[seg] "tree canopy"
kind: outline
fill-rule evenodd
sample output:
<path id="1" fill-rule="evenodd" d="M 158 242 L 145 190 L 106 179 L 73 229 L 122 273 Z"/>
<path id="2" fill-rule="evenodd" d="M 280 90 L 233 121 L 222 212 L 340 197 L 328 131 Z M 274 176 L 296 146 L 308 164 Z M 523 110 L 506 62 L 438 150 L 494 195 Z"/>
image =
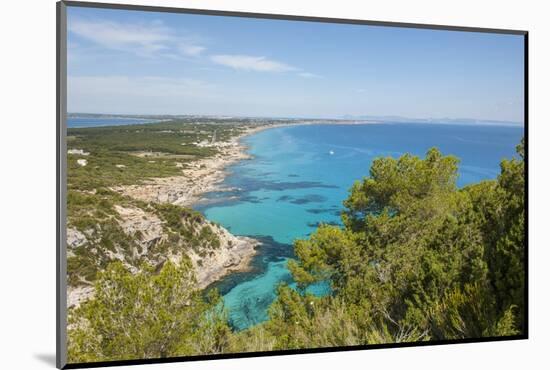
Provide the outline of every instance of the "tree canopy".
<path id="1" fill-rule="evenodd" d="M 517 146 L 518 157 L 502 161 L 500 174 L 496 180 L 485 181 L 462 188 L 456 186 L 459 158 L 444 155 L 434 147 L 422 158 L 408 154 L 398 158 L 379 158 L 373 162 L 369 175 L 352 186 L 342 214 L 343 226 L 322 225 L 307 239 L 296 241 L 294 247 L 296 258 L 288 263 L 297 286 L 296 290 L 283 283 L 278 289 L 278 297 L 269 310 L 269 320 L 242 332 L 231 332 L 220 298 L 216 293 L 205 296 L 195 288 L 192 268 L 185 260 L 178 266 L 168 262 L 158 271 L 146 266 L 134 274 L 119 263 L 111 264 L 97 280 L 95 297 L 71 313 L 69 336 L 69 357 L 72 362 L 165 357 L 197 354 L 356 345 L 363 344 L 489 337 L 521 334 L 525 329 L 525 207 L 524 141 Z M 329 282 L 332 288 L 330 295 L 319 297 L 307 293 L 307 287 L 317 282 Z"/>
<path id="2" fill-rule="evenodd" d="M 195 287 L 194 273 L 191 264 L 185 260 L 179 265 L 167 261 L 158 273 L 151 267 L 146 265 L 136 273 L 131 272 L 119 262 L 112 263 L 100 276 L 95 286 L 95 297 L 78 308 L 70 315 L 69 330 L 69 362 L 83 362 L 148 358 L 159 358 L 175 356 L 218 353 L 225 349 L 230 331 L 219 297 L 215 291 L 204 297 Z"/>
<path id="3" fill-rule="evenodd" d="M 353 184 L 342 216 L 345 227 L 322 226 L 308 239 L 295 242 L 296 260 L 289 265 L 294 278 L 302 289 L 313 283 L 328 279 L 332 284 L 333 295 L 324 299 L 320 310 L 311 312 L 308 320 L 316 320 L 318 316 L 340 316 L 360 335 L 355 344 L 390 341 L 456 339 L 519 334 L 524 330 L 524 157 L 523 142 L 517 147 L 519 158 L 501 161 L 501 175 L 494 181 L 486 181 L 460 189 L 456 185 L 459 159 L 443 155 L 435 148 L 429 150 L 424 159 L 407 154 L 398 159 L 381 158 L 374 161 L 368 177 Z M 302 299 L 297 296 L 289 304 L 286 292 L 280 295 L 275 307 L 279 307 L 272 319 L 292 324 L 280 311 L 297 304 Z M 297 347 L 309 346 L 306 340 Z M 329 340 L 325 345 L 339 345 Z M 273 325 L 281 328 L 281 322 Z"/>

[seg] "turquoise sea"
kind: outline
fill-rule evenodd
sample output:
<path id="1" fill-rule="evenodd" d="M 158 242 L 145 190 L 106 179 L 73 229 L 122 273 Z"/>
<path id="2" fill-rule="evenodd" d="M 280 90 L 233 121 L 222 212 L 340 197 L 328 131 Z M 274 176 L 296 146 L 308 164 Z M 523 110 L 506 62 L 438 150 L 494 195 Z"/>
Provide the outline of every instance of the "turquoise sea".
<path id="1" fill-rule="evenodd" d="M 263 131 L 243 139 L 253 159 L 239 162 L 231 167 L 223 185 L 232 191 L 208 193 L 208 202 L 197 207 L 209 219 L 221 224 L 235 234 L 255 237 L 262 241 L 249 272 L 231 274 L 213 286 L 219 289 L 223 296 L 232 326 L 237 330 L 244 329 L 267 319 L 267 309 L 275 298 L 276 286 L 283 281 L 292 284 L 292 280 L 286 265 L 288 258 L 293 257 L 292 244 L 294 240 L 306 237 L 321 223 L 339 224 L 343 201 L 354 181 L 367 175 L 373 159 L 384 156 L 397 157 L 408 152 L 422 157 L 430 147 L 437 147 L 445 154 L 453 154 L 461 159 L 458 185 L 462 186 L 485 179 L 494 179 L 498 175 L 500 160 L 515 156 L 515 148 L 523 134 L 523 127 L 391 123 L 361 125 L 307 125 L 275 128 Z M 317 294 L 325 294 L 329 289 L 327 284 L 311 288 Z"/>

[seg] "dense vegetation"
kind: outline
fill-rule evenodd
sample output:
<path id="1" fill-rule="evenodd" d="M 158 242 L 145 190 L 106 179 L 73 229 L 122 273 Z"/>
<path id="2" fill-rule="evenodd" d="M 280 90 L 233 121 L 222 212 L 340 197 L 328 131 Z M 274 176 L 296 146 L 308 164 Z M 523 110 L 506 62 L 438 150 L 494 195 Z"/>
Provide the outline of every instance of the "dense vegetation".
<path id="1" fill-rule="evenodd" d="M 390 158 L 378 159 L 372 165 L 369 178 L 355 184 L 347 200 L 343 220 L 345 227 L 323 226 L 308 240 L 298 241 L 294 247 L 298 259 L 290 264 L 293 275 L 302 288 L 317 281 L 330 279 L 334 294 L 321 300 L 313 300 L 285 287 L 280 288 L 280 298 L 271 309 L 271 322 L 266 325 L 275 336 L 278 348 L 288 348 L 428 340 L 471 338 L 520 334 L 524 329 L 524 177 L 523 144 L 517 147 L 520 158 L 502 161 L 500 176 L 497 181 L 486 181 L 458 190 L 456 184 L 458 159 L 431 149 L 424 160 L 407 154 L 398 160 Z"/>
<path id="2" fill-rule="evenodd" d="M 202 257 L 220 247 L 220 240 L 212 228 L 216 226 L 206 220 L 202 214 L 191 209 L 171 204 L 150 204 L 138 201 L 109 190 L 104 189 L 92 194 L 74 191 L 68 194 L 70 206 L 68 210 L 69 227 L 81 231 L 86 237 L 86 243 L 76 247 L 69 247 L 67 262 L 68 282 L 70 286 L 89 285 L 96 280 L 98 273 L 106 269 L 110 262 L 123 261 L 127 267 L 139 268 L 146 262 L 158 264 L 164 262 L 169 254 L 174 255 L 185 254 L 192 249 Z M 115 209 L 115 205 L 141 210 L 164 221 L 162 227 L 165 238 L 148 242 L 146 254 L 144 250 L 143 235 L 138 231 L 129 233 L 123 229 L 120 223 L 122 219 Z"/>
<path id="3" fill-rule="evenodd" d="M 212 353 L 235 352 L 484 337 L 521 334 L 525 330 L 524 281 L 525 216 L 523 143 L 518 146 L 518 158 L 502 161 L 499 178 L 458 189 L 456 185 L 458 159 L 431 148 L 424 159 L 407 154 L 398 159 L 381 158 L 374 161 L 369 176 L 353 185 L 342 215 L 343 227 L 322 224 L 309 239 L 295 242 L 296 259 L 288 264 L 298 288 L 280 285 L 277 299 L 271 306 L 267 322 L 238 333 L 230 331 L 219 297 L 215 294 L 205 297 L 195 288 L 192 271 L 184 260 L 180 267 L 167 263 L 158 273 L 145 266 L 139 274 L 132 274 L 119 264 L 111 265 L 96 282 L 96 297 L 71 313 L 69 356 L 70 362 L 162 357 Z M 320 281 L 331 281 L 332 292 L 329 296 L 316 297 L 306 293 L 307 286 Z"/>
<path id="4" fill-rule="evenodd" d="M 118 262 L 111 264 L 107 270 L 101 273 L 101 277 L 96 284 L 96 297 L 82 306 L 70 317 L 70 328 L 69 354 L 71 362 L 82 362 L 136 358 L 149 358 L 219 352 L 225 347 L 229 332 L 219 302 L 220 298 L 214 292 L 203 298 L 193 287 L 194 280 L 192 266 L 184 260 L 179 267 L 167 262 L 158 274 L 150 266 L 143 266 L 137 274 L 132 274 Z"/>
<path id="5" fill-rule="evenodd" d="M 225 141 L 242 133 L 244 126 L 240 125 L 195 123 L 179 121 L 169 121 L 160 123 L 90 128 L 69 128 L 67 134 L 67 148 L 81 150 L 87 155 L 75 154 L 68 154 L 68 190 L 91 190 L 99 188 L 118 185 L 137 184 L 148 178 L 156 177 L 175 176 L 181 172 L 181 166 L 185 166 L 190 161 L 218 154 L 216 147 L 195 145 L 201 142 L 210 142 L 214 136 L 216 141 Z M 87 160 L 87 165 L 81 166 L 76 162 L 80 159 Z"/>
<path id="6" fill-rule="evenodd" d="M 193 210 L 175 206 L 147 204 L 119 194 L 111 189 L 119 185 L 138 184 L 150 178 L 180 175 L 182 167 L 190 161 L 218 154 L 218 148 L 211 146 L 200 146 L 195 143 L 211 141 L 213 136 L 219 141 L 226 141 L 242 133 L 245 128 L 244 124 L 208 123 L 197 120 L 179 120 L 149 124 L 68 129 L 68 193 L 67 198 L 68 226 L 86 235 L 87 243 L 68 250 L 68 283 L 72 286 L 92 284 L 96 280 L 97 274 L 122 256 L 126 266 L 138 267 L 145 261 L 162 261 L 168 252 L 180 253 L 188 248 L 199 250 L 202 255 L 219 246 L 220 242 L 202 216 Z M 140 209 L 167 221 L 165 225 L 169 239 L 157 242 L 143 255 L 140 235 L 128 235 L 120 226 L 121 217 L 115 210 L 115 205 Z M 86 166 L 79 165 L 77 160 L 86 160 Z"/>

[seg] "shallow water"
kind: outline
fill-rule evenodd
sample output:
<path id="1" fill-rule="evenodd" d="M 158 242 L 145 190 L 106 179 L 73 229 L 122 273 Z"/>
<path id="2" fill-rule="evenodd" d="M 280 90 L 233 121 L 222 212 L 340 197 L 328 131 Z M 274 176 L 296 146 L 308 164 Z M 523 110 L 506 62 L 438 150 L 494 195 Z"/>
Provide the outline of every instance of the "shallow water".
<path id="1" fill-rule="evenodd" d="M 222 294 L 233 327 L 240 330 L 267 319 L 267 309 L 275 298 L 277 285 L 282 282 L 293 283 L 286 265 L 287 259 L 292 256 L 292 243 L 295 239 L 307 237 L 321 222 L 339 225 L 342 203 L 354 181 L 367 175 L 373 159 L 383 156 L 397 157 L 408 152 L 422 157 L 430 147 L 436 146 L 445 154 L 453 154 L 460 158 L 458 186 L 462 186 L 482 180 L 497 178 L 500 160 L 515 156 L 515 148 L 523 134 L 523 127 L 417 124 L 372 124 L 366 125 L 309 125 L 273 128 L 243 139 L 254 159 L 239 162 L 231 167 L 223 185 L 233 191 L 208 194 L 211 202 L 199 208 L 210 220 L 220 223 L 234 234 L 261 238 L 262 244 L 249 272 L 232 274 L 215 284 Z M 312 289 L 317 294 L 327 293 L 328 286 L 322 284 Z"/>

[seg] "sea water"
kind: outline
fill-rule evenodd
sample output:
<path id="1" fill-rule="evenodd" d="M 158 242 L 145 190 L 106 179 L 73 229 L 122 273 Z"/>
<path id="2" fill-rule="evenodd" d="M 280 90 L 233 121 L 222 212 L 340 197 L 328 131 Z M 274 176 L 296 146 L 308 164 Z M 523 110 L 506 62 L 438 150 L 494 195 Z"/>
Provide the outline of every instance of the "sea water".
<path id="1" fill-rule="evenodd" d="M 437 147 L 446 155 L 451 154 L 460 158 L 458 187 L 483 180 L 496 178 L 500 171 L 499 163 L 502 159 L 516 156 L 515 147 L 522 138 L 524 127 L 427 124 L 402 124 L 328 125 L 306 125 L 281 127 L 266 130 L 242 139 L 253 159 L 239 162 L 231 167 L 223 185 L 228 191 L 208 194 L 208 204 L 198 207 L 208 219 L 220 223 L 234 234 L 255 237 L 262 241 L 249 272 L 233 273 L 214 285 L 223 295 L 231 325 L 238 331 L 267 320 L 268 308 L 276 297 L 276 287 L 282 282 L 293 284 L 287 265 L 288 258 L 293 257 L 292 244 L 294 240 L 308 237 L 320 223 L 339 225 L 342 203 L 354 181 L 368 176 L 372 161 L 379 157 L 399 157 L 406 152 L 423 157 L 429 148 Z M 327 294 L 328 284 L 321 284 L 311 289 L 316 294 Z"/>
<path id="2" fill-rule="evenodd" d="M 111 126 L 131 125 L 136 124 L 150 123 L 158 121 L 154 119 L 123 117 L 69 117 L 67 120 L 67 127 L 72 128 L 98 127 Z"/>

